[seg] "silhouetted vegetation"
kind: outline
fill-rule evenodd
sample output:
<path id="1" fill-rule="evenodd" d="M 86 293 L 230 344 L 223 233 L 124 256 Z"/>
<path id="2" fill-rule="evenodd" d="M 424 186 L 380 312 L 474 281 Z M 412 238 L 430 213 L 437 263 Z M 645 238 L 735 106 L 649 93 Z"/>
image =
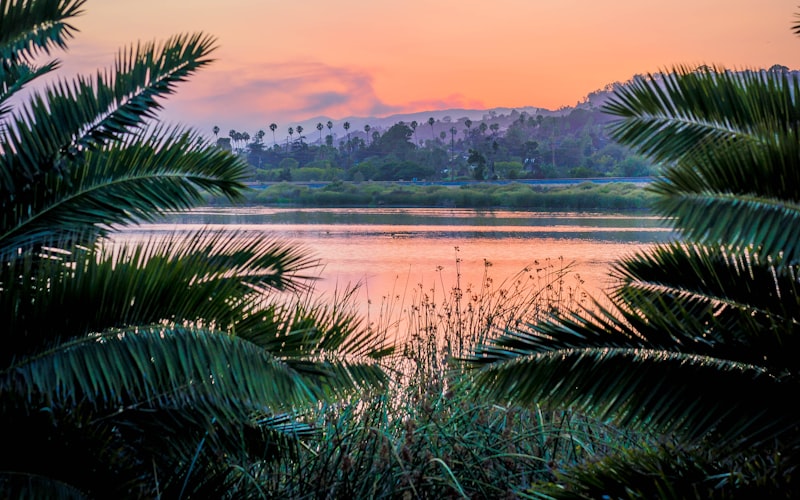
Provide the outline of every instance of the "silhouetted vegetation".
<path id="1" fill-rule="evenodd" d="M 252 167 L 252 179 L 258 182 L 348 180 L 354 181 L 435 180 L 457 180 L 616 177 L 650 176 L 655 171 L 652 164 L 611 140 L 605 132 L 610 117 L 588 102 L 578 107 L 534 114 L 513 110 L 508 114 L 489 113 L 480 122 L 466 118 L 444 121 L 429 120 L 430 132 L 423 136 L 417 132 L 418 122 L 399 122 L 384 130 L 366 125 L 363 131 L 350 131 L 349 125 L 340 138 L 334 136 L 332 122 L 323 138 L 323 123 L 317 124 L 318 137 L 312 140 L 295 132 L 303 127 L 289 127 L 290 134 L 285 142 L 264 143 L 265 133 L 261 130 L 252 135 L 231 130 L 228 137 L 217 138 L 218 145 L 244 156 Z M 595 99 L 609 91 L 592 94 Z"/>
<path id="2" fill-rule="evenodd" d="M 467 208 L 506 208 L 543 210 L 646 209 L 653 195 L 640 186 L 632 183 L 595 183 L 587 181 L 576 184 L 552 186 L 532 185 L 514 182 L 504 184 L 488 183 L 472 183 L 460 185 L 427 185 L 391 182 L 365 182 L 359 183 L 335 181 L 319 187 L 287 182 L 275 183 L 246 193 L 247 204 L 276 206 L 337 207 L 381 206 Z M 223 204 L 225 199 L 208 199 L 208 204 Z"/>
<path id="3" fill-rule="evenodd" d="M 627 257 L 614 266 L 615 284 L 604 301 L 587 299 L 580 280 L 563 261 L 536 261 L 512 278 L 496 283 L 487 260 L 481 282 L 462 284 L 457 246 L 455 285 L 445 289 L 444 280 L 383 294 L 363 321 L 354 312 L 352 289 L 334 297 L 330 306 L 311 299 L 308 272 L 318 264 L 304 250 L 262 235 L 198 232 L 157 236 L 126 246 L 108 242 L 119 226 L 199 206 L 205 192 L 237 202 L 245 193 L 248 167 L 280 179 L 328 174 L 332 183 L 317 189 L 286 181 L 250 194 L 276 203 L 355 204 L 549 207 L 550 202 L 579 209 L 599 199 L 645 201 L 642 191 L 630 184 L 585 184 L 541 190 L 517 183 L 431 186 L 365 182 L 411 176 L 482 179 L 517 176 L 611 175 L 627 161 L 641 161 L 600 134 L 605 117 L 589 107 L 554 116 L 512 116 L 504 126 L 494 117 L 465 127 L 428 121 L 431 139 L 417 140 L 418 123 L 396 124 L 384 133 L 364 126 L 365 139 L 345 121 L 346 141 L 333 145 L 332 123 L 318 124 L 319 144 L 310 146 L 302 126 L 289 127 L 286 145 L 264 146 L 265 133 L 236 133 L 211 145 L 189 130 L 152 124 L 157 99 L 208 63 L 214 39 L 197 33 L 121 51 L 113 69 L 91 80 L 67 80 L 28 100 L 16 93 L 27 84 L 57 68 L 56 61 L 34 68 L 34 58 L 64 46 L 76 31 L 66 22 L 82 10 L 85 0 L 0 1 L 0 103 L 0 305 L 5 336 L 0 373 L 0 428 L 5 446 L 0 469 L 1 498 L 797 498 L 800 431 L 793 402 L 800 388 L 800 296 L 797 289 L 800 247 L 800 160 L 797 143 L 799 77 L 781 68 L 733 74 L 706 68 L 641 79 L 616 93 L 605 109 L 617 115 L 614 137 L 666 166 L 649 191 L 657 211 L 683 237 Z M 220 148 L 241 150 L 250 164 Z"/>

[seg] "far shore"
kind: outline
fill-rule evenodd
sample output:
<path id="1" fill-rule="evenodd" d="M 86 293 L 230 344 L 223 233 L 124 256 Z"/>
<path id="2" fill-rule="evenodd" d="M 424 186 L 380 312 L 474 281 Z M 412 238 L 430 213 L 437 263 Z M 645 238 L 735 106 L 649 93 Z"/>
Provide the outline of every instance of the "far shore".
<path id="1" fill-rule="evenodd" d="M 258 183 L 251 184 L 245 200 L 247 205 L 313 207 L 377 207 L 503 208 L 547 210 L 579 210 L 606 209 L 623 210 L 648 208 L 653 195 L 645 188 L 653 179 L 646 178 L 559 179 L 536 179 L 489 181 L 423 181 L 351 182 L 341 181 Z M 209 198 L 208 203 L 212 205 L 224 204 L 223 199 Z"/>

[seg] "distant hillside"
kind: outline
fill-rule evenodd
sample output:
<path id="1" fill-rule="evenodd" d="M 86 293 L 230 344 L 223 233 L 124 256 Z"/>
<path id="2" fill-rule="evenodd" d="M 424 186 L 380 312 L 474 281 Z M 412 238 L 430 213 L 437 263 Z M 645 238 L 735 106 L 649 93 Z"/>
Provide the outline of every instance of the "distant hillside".
<path id="1" fill-rule="evenodd" d="M 453 124 L 463 124 L 467 118 L 477 125 L 482 122 L 499 124 L 500 130 L 504 130 L 522 113 L 532 116 L 564 116 L 576 109 L 596 109 L 601 107 L 611 96 L 616 89 L 646 76 L 636 75 L 627 81 L 610 83 L 602 88 L 588 93 L 582 102 L 555 110 L 531 106 L 526 106 L 514 108 L 502 107 L 487 109 L 464 109 L 458 108 L 398 114 L 382 117 L 364 117 L 354 116 L 338 119 L 322 116 L 311 118 L 292 125 L 301 125 L 311 141 L 316 134 L 316 123 L 326 124 L 329 120 L 334 124 L 333 135 L 339 139 L 346 135 L 342 126 L 344 122 L 349 122 L 351 135 L 360 131 L 363 135 L 364 126 L 369 125 L 372 130 L 384 131 L 400 121 L 407 123 L 417 122 L 419 136 L 428 138 L 449 130 Z M 792 70 L 785 66 L 776 64 L 769 68 L 754 71 L 779 71 L 797 75 L 798 70 Z M 715 71 L 713 67 L 701 66 L 697 71 Z M 428 121 L 432 116 L 435 121 L 433 129 L 428 125 Z M 661 75 L 655 74 L 656 79 Z M 324 134 L 328 133 L 326 128 Z"/>
<path id="2" fill-rule="evenodd" d="M 333 132 L 335 137 L 341 137 L 345 135 L 342 125 L 349 121 L 351 134 L 363 130 L 365 125 L 369 125 L 372 130 L 382 131 L 387 130 L 393 125 L 401 121 L 408 124 L 417 121 L 420 136 L 426 131 L 429 135 L 432 131 L 428 121 L 432 116 L 435 121 L 433 132 L 437 135 L 443 130 L 448 130 L 453 124 L 462 123 L 467 119 L 477 124 L 482 121 L 504 121 L 503 117 L 517 116 L 523 112 L 533 116 L 540 114 L 547 116 L 565 114 L 568 110 L 553 111 L 542 108 L 526 106 L 527 107 L 511 108 L 503 107 L 487 109 L 461 109 L 457 108 L 440 110 L 434 110 L 412 113 L 395 114 L 383 117 L 349 117 L 335 120 L 325 116 L 314 117 L 298 123 L 307 131 L 315 131 L 317 123 L 325 124 L 331 120 L 334 125 Z M 313 133 L 309 132 L 309 136 L 313 137 Z"/>

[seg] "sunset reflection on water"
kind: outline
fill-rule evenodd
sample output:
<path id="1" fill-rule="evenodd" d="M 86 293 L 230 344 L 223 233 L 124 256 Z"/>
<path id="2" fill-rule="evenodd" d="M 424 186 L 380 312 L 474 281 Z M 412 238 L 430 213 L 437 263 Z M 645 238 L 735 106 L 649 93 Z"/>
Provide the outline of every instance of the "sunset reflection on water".
<path id="1" fill-rule="evenodd" d="M 163 223 L 146 225 L 124 230 L 114 238 L 121 241 L 141 239 L 148 235 L 199 230 L 241 231 L 250 236 L 267 235 L 286 239 L 308 249 L 321 261 L 315 290 L 324 296 L 360 283 L 362 300 L 375 300 L 388 294 L 415 289 L 447 289 L 455 285 L 457 258 L 462 287 L 479 286 L 487 272 L 497 284 L 527 269 L 531 276 L 552 272 L 570 263 L 574 264 L 565 280 L 566 287 L 577 286 L 579 274 L 584 292 L 597 296 L 610 284 L 607 274 L 610 264 L 618 258 L 669 238 L 670 232 L 657 218 L 645 213 L 557 213 L 522 211 L 450 209 L 307 209 L 242 207 L 238 208 L 205 208 L 177 216 Z"/>

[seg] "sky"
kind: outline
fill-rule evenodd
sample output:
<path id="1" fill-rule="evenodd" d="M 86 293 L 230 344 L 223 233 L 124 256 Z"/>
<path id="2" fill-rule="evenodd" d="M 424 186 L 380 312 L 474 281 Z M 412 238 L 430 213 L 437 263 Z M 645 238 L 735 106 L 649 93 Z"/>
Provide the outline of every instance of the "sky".
<path id="1" fill-rule="evenodd" d="M 217 37 L 216 61 L 196 74 L 165 102 L 162 120 L 189 125 L 205 133 L 215 126 L 252 133 L 274 122 L 282 129 L 324 116 L 338 121 L 351 117 L 382 116 L 452 108 L 481 109 L 530 106 L 551 109 L 575 105 L 589 93 L 608 84 L 679 65 L 715 64 L 731 69 L 764 68 L 777 64 L 800 69 L 800 40 L 790 29 L 800 9 L 794 0 L 375 0 L 88 0 L 84 13 L 72 22 L 80 30 L 63 59 L 62 74 L 87 73 L 112 65 L 117 50 L 139 41 L 163 40 L 174 34 L 201 31 Z"/>

